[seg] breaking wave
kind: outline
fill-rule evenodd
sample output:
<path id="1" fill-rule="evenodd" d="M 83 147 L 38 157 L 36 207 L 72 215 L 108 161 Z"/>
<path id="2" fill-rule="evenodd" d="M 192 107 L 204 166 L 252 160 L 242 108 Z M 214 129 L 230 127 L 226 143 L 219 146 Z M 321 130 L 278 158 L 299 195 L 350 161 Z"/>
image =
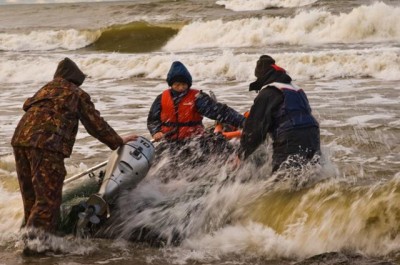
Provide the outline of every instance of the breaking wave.
<path id="1" fill-rule="evenodd" d="M 226 22 L 222 20 L 202 21 L 197 21 L 183 27 L 175 38 L 166 45 L 165 50 L 173 51 L 215 47 L 219 48 L 230 47 L 268 47 L 273 44 L 310 45 L 316 45 L 330 43 L 347 43 L 392 42 L 397 43 L 400 39 L 400 25 L 397 20 L 400 15 L 400 7 L 394 7 L 381 2 L 366 6 L 361 6 L 354 9 L 349 13 L 334 14 L 327 11 L 317 10 L 302 11 L 293 17 L 267 17 L 242 19 Z"/>
<path id="2" fill-rule="evenodd" d="M 243 54 L 236 54 L 228 49 L 222 53 L 185 54 L 184 60 L 179 54 L 133 54 L 129 56 L 120 53 L 71 56 L 90 78 L 99 79 L 126 79 L 134 77 L 165 79 L 172 61 L 181 60 L 196 78 L 196 82 L 215 80 L 224 82 L 228 80 L 232 81 L 247 82 L 252 80 L 254 75 L 254 67 L 259 55 Z M 400 73 L 400 48 L 377 48 L 365 50 L 361 49 L 320 51 L 306 53 L 298 52 L 274 52 L 274 59 L 288 71 L 292 77 L 303 80 L 314 79 L 323 79 L 372 77 L 387 80 L 397 80 Z M 64 53 L 52 56 L 22 55 L 18 58 L 8 59 L 7 55 L 0 62 L 0 79 L 5 83 L 36 82 L 45 82 L 53 75 L 58 61 L 64 57 Z"/>
<path id="3" fill-rule="evenodd" d="M 67 30 L 56 30 L 36 31 L 32 31 L 28 33 L 0 33 L 0 50 L 7 51 L 42 51 L 59 49 L 68 50 L 76 50 L 89 45 L 94 42 L 101 36 L 101 30 L 83 30 L 69 29 Z"/>
<path id="4" fill-rule="evenodd" d="M 299 7 L 307 5 L 312 4 L 319 0 L 254 0 L 250 1 L 246 0 L 221 0 L 216 2 L 219 5 L 224 5 L 226 9 L 230 9 L 234 11 L 244 11 L 257 10 L 261 10 L 269 8 L 282 7 L 284 8 Z"/>
<path id="5" fill-rule="evenodd" d="M 95 50 L 113 52 L 127 52 L 131 53 L 142 52 L 149 52 L 158 50 L 173 36 L 177 33 L 178 29 L 173 27 L 152 25 L 144 22 L 135 22 L 127 24 L 110 26 L 104 29 L 92 30 L 79 30 L 75 29 L 57 30 L 32 31 L 28 33 L 0 33 L 0 50 L 7 51 L 37 51 L 60 50 L 78 50 L 86 47 L 90 50 Z"/>
<path id="6" fill-rule="evenodd" d="M 119 25 L 110 27 L 103 31 L 100 37 L 89 47 L 96 50 L 114 52 L 124 52 L 133 53 L 157 51 L 172 37 L 178 32 L 178 29 L 167 27 L 150 25 L 144 22 L 129 23 L 131 24 Z"/>

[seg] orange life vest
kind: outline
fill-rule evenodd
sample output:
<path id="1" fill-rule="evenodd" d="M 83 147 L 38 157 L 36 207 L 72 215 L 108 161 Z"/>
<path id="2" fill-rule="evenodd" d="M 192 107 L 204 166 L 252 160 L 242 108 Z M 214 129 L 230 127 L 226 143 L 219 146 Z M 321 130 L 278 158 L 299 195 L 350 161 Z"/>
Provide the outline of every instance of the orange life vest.
<path id="1" fill-rule="evenodd" d="M 195 104 L 195 99 L 199 91 L 194 89 L 189 89 L 188 93 L 184 96 L 176 106 L 174 104 L 170 89 L 169 89 L 162 92 L 161 103 L 161 119 L 162 125 L 161 129 L 167 139 L 181 140 L 187 138 L 194 137 L 192 136 L 200 135 L 204 133 L 204 127 L 202 123 L 203 118 L 197 110 Z"/>

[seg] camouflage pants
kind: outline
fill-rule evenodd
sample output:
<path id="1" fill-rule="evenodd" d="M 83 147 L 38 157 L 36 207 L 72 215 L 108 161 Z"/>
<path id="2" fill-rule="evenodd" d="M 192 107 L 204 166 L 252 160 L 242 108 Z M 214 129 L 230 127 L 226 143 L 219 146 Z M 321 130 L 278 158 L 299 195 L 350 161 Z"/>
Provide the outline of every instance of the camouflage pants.
<path id="1" fill-rule="evenodd" d="M 14 147 L 14 154 L 16 163 L 16 167 L 24 208 L 24 225 L 28 228 L 38 228 L 50 233 L 54 233 L 57 227 L 60 213 L 60 207 L 62 199 L 62 191 L 63 183 L 66 173 L 64 162 L 64 158 L 62 154 L 35 148 Z"/>

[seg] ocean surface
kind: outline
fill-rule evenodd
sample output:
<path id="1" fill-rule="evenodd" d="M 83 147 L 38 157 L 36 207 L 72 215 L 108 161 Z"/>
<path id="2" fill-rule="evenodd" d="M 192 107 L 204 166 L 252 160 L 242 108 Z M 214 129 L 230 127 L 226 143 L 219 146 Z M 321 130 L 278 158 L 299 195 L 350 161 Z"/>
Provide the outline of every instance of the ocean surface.
<path id="1" fill-rule="evenodd" d="M 168 0 L 96 1 L 92 2 L 8 0 L 0 3 L 0 264 L 282 264 L 400 264 L 400 0 Z M 279 178 L 272 174 L 269 162 L 257 169 L 250 163 L 244 163 L 235 172 L 230 161 L 221 161 L 214 157 L 200 167 L 180 165 L 178 177 L 167 182 L 161 181 L 169 159 L 154 164 L 147 176 L 137 188 L 121 195 L 119 215 L 123 220 L 111 239 L 79 239 L 67 237 L 53 241 L 65 253 L 38 257 L 26 257 L 21 254 L 20 229 L 23 213 L 10 140 L 18 121 L 22 115 L 22 103 L 52 78 L 58 62 L 66 56 L 74 60 L 88 76 L 82 88 L 90 94 L 97 108 L 119 134 L 133 132 L 150 138 L 146 125 L 147 114 L 155 97 L 167 88 L 166 75 L 172 62 L 178 60 L 185 64 L 193 76 L 193 87 L 216 95 L 218 100 L 241 112 L 248 111 L 256 94 L 248 91 L 248 84 L 254 80 L 254 68 L 258 57 L 263 54 L 271 55 L 307 93 L 314 114 L 321 126 L 322 166 L 306 168 L 290 178 Z M 65 161 L 69 177 L 107 160 L 112 151 L 92 137 L 80 126 L 72 156 Z M 169 239 L 177 231 L 184 236 L 178 247 L 167 243 L 161 247 L 153 247 L 127 239 L 133 228 L 144 224 Z M 269 141 L 258 150 L 270 156 L 271 150 Z M 85 177 L 64 187 L 70 189 L 84 182 Z M 211 126 L 214 122 L 205 118 L 205 124 Z"/>

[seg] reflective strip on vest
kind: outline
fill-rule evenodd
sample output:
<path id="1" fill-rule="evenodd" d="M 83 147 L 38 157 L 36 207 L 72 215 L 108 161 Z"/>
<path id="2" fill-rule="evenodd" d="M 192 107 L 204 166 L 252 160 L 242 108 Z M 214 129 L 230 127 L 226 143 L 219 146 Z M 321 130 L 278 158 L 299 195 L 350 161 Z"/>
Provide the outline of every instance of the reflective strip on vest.
<path id="1" fill-rule="evenodd" d="M 263 87 L 270 86 L 272 86 L 276 87 L 281 90 L 284 89 L 290 89 L 296 91 L 296 92 L 301 90 L 303 90 L 294 84 L 288 84 L 276 82 L 272 83 L 271 83 Z"/>

